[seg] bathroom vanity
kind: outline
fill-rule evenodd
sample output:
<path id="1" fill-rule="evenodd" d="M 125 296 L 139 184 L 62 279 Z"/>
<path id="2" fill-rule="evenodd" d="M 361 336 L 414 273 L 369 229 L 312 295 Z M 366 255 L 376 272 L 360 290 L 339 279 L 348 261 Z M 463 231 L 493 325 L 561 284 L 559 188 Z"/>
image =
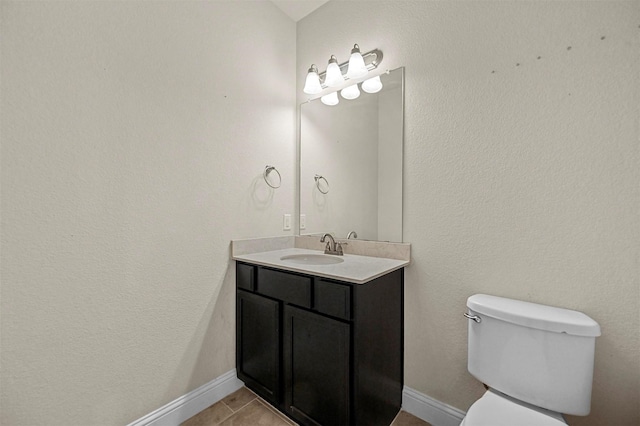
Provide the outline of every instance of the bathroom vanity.
<path id="1" fill-rule="evenodd" d="M 410 244 L 391 241 L 402 241 L 402 211 L 404 68 L 399 68 L 380 75 L 383 90 L 328 108 L 318 98 L 300 106 L 299 207 L 305 224 L 295 236 L 232 240 L 232 259 L 236 261 L 236 363 L 238 376 L 247 386 L 288 416 L 303 425 L 389 425 L 401 408 L 403 381 L 403 302 L 404 268 L 410 261 Z M 335 235 L 347 236 L 339 243 L 345 247 L 341 257 Z M 358 152 L 358 168 L 350 164 L 354 152 Z M 327 229 L 333 233 L 325 249 Z M 357 230 L 360 240 L 349 239 Z M 329 181 L 335 185 L 329 192 Z"/>
<path id="2" fill-rule="evenodd" d="M 347 279 L 365 282 L 351 282 L 330 277 L 338 274 L 339 266 L 325 265 L 314 267 L 287 266 L 283 269 L 262 259 L 260 255 L 236 257 L 237 308 L 236 313 L 237 367 L 238 377 L 252 390 L 300 424 L 309 425 L 389 425 L 401 407 L 403 380 L 403 271 L 402 262 L 396 261 L 390 272 L 377 272 L 371 280 L 345 275 Z M 348 268 L 368 260 L 364 256 L 346 256 L 344 268 Z M 372 264 L 383 264 L 390 259 L 372 259 Z"/>

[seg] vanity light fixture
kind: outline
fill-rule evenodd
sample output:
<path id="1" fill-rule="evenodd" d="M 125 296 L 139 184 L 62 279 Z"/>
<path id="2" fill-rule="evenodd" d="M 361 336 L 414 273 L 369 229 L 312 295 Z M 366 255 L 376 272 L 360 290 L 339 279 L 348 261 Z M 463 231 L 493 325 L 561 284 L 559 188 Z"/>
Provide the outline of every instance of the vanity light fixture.
<path id="1" fill-rule="evenodd" d="M 367 75 L 368 72 L 377 68 L 383 59 L 383 55 L 381 51 L 377 49 L 361 54 L 359 46 L 355 44 L 351 52 L 350 60 L 339 64 L 335 55 L 331 55 L 328 64 L 327 71 L 320 73 L 316 65 L 311 65 L 308 71 L 303 92 L 310 95 L 317 95 L 323 90 L 330 87 L 339 90 L 344 84 L 346 80 L 359 79 Z"/>
<path id="2" fill-rule="evenodd" d="M 337 92 L 332 92 L 328 94 L 321 97 L 321 102 L 326 105 L 330 106 L 334 106 L 338 104 L 339 100 Z"/>
<path id="3" fill-rule="evenodd" d="M 381 81 L 380 76 L 378 76 L 365 80 L 362 84 L 362 90 L 370 94 L 379 92 L 382 88 L 383 86 Z"/>
<path id="4" fill-rule="evenodd" d="M 354 44 L 349 61 L 347 73 L 346 75 L 348 79 L 353 79 L 363 77 L 369 72 L 365 64 L 359 48 L 358 44 Z"/>
<path id="5" fill-rule="evenodd" d="M 360 96 L 360 92 L 357 84 L 353 84 L 353 85 L 347 87 L 341 90 L 341 93 L 342 97 L 348 100 L 352 100 L 357 98 Z"/>
<path id="6" fill-rule="evenodd" d="M 325 84 L 329 87 L 338 87 L 344 82 L 344 78 L 342 74 L 336 58 L 333 54 L 328 61 L 328 66 L 326 71 L 326 75 Z"/>
<path id="7" fill-rule="evenodd" d="M 312 95 L 319 94 L 323 90 L 321 85 L 320 80 L 318 73 L 318 69 L 315 64 L 312 64 L 308 71 L 305 83 L 304 90 L 303 88 L 304 93 Z"/>

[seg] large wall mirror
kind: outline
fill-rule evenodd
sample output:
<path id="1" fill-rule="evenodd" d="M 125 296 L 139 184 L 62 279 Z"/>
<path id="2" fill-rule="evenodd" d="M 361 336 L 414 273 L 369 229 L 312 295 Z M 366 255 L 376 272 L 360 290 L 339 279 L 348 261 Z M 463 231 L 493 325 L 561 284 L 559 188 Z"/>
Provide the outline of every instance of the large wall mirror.
<path id="1" fill-rule="evenodd" d="M 361 95 L 355 100 L 347 100 L 341 97 L 339 105 L 327 106 L 318 99 L 301 104 L 300 179 L 300 214 L 306 218 L 300 224 L 300 235 L 331 233 L 338 238 L 346 238 L 351 231 L 355 231 L 358 239 L 379 241 L 402 242 L 402 211 L 404 68 L 399 68 L 381 75 L 383 87 L 378 93 L 372 94 L 361 91 Z"/>

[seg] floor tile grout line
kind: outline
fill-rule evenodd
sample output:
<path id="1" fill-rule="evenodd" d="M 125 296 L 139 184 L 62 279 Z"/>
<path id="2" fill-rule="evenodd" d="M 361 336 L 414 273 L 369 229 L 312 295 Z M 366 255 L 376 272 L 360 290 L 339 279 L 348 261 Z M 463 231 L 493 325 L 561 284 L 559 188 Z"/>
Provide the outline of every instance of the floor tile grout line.
<path id="1" fill-rule="evenodd" d="M 232 413 L 236 413 L 235 412 L 232 407 L 228 406 L 230 405 L 228 404 L 223 400 L 221 400 L 222 404 L 228 408 Z"/>
<path id="2" fill-rule="evenodd" d="M 217 425 L 222 424 L 230 418 L 240 414 L 240 412 L 246 409 L 249 405 L 255 401 L 288 425 L 293 426 L 298 425 L 287 418 L 281 413 L 274 408 L 267 402 L 258 396 L 255 396 L 253 399 L 238 409 L 239 410 L 234 411 L 229 407 L 232 412 L 232 414 L 220 422 L 215 424 Z M 229 405 L 225 403 L 226 407 Z"/>
<path id="3" fill-rule="evenodd" d="M 222 419 L 214 424 L 213 426 L 216 426 L 221 424 L 235 414 L 234 410 L 227 404 L 223 401 L 221 399 L 222 404 L 226 407 L 227 407 L 230 413 L 230 414 L 226 416 Z"/>
<path id="4" fill-rule="evenodd" d="M 224 419 L 218 423 L 217 423 L 213 426 L 217 426 L 225 422 L 231 418 L 240 414 L 240 412 L 257 399 L 257 397 L 254 397 L 253 399 L 242 406 L 235 411 L 226 403 L 222 402 L 230 409 L 232 413 Z"/>
<path id="5" fill-rule="evenodd" d="M 235 410 L 232 410 L 234 414 L 242 410 L 247 407 L 247 406 L 255 401 L 255 398 L 250 401 L 249 401 Z"/>
<path id="6" fill-rule="evenodd" d="M 218 426 L 237 414 L 258 398 L 256 394 L 247 389 L 253 397 L 253 398 L 246 403 L 235 410 L 226 402 L 223 399 L 218 402 L 220 402 L 226 407 L 227 407 L 230 412 L 230 414 L 214 424 L 213 426 Z"/>
<path id="7" fill-rule="evenodd" d="M 258 396 L 257 399 L 271 411 L 277 415 L 278 417 L 283 419 L 286 423 L 292 425 L 290 426 L 298 425 L 295 423 L 274 407 L 269 403 Z"/>
<path id="8" fill-rule="evenodd" d="M 240 389 L 242 389 L 246 390 L 252 397 L 252 399 L 248 401 L 248 402 L 241 406 L 236 410 L 233 409 L 230 405 L 231 404 L 226 403 L 224 399 L 228 399 L 226 398 L 219 400 L 222 402 L 234 413 L 241 410 L 253 401 L 258 398 L 259 398 L 258 395 L 249 389 L 245 387 L 244 387 Z M 239 390 L 235 392 L 234 393 L 234 394 L 238 392 Z"/>

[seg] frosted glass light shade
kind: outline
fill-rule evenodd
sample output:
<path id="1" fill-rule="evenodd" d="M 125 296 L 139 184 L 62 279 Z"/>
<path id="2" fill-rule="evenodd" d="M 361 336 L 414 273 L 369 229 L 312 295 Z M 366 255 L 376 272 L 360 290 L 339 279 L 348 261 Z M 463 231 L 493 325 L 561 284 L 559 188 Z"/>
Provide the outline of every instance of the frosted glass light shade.
<path id="1" fill-rule="evenodd" d="M 341 93 L 342 97 L 348 100 L 352 100 L 357 98 L 360 96 L 360 92 L 357 83 L 353 85 L 349 86 L 341 90 Z"/>
<path id="2" fill-rule="evenodd" d="M 352 48 L 351 55 L 349 61 L 348 68 L 346 76 L 350 79 L 360 78 L 366 75 L 368 71 L 363 58 L 360 52 L 359 46 L 355 43 L 353 50 Z"/>
<path id="3" fill-rule="evenodd" d="M 314 65 L 312 65 L 309 70 L 305 81 L 305 85 L 302 91 L 307 94 L 314 95 L 319 93 L 322 91 L 322 87 L 320 81 L 317 67 Z"/>
<path id="4" fill-rule="evenodd" d="M 332 55 L 328 63 L 328 66 L 326 71 L 325 84 L 330 87 L 336 87 L 341 85 L 344 81 L 340 68 L 337 61 L 336 57 Z"/>
<path id="5" fill-rule="evenodd" d="M 362 83 L 362 90 L 363 90 L 368 93 L 375 93 L 379 92 L 382 88 L 383 86 L 379 76 L 377 76 L 370 79 L 366 80 Z"/>
<path id="6" fill-rule="evenodd" d="M 333 92 L 328 94 L 321 97 L 321 102 L 326 105 L 331 106 L 337 105 L 339 102 L 339 100 L 337 92 Z"/>

